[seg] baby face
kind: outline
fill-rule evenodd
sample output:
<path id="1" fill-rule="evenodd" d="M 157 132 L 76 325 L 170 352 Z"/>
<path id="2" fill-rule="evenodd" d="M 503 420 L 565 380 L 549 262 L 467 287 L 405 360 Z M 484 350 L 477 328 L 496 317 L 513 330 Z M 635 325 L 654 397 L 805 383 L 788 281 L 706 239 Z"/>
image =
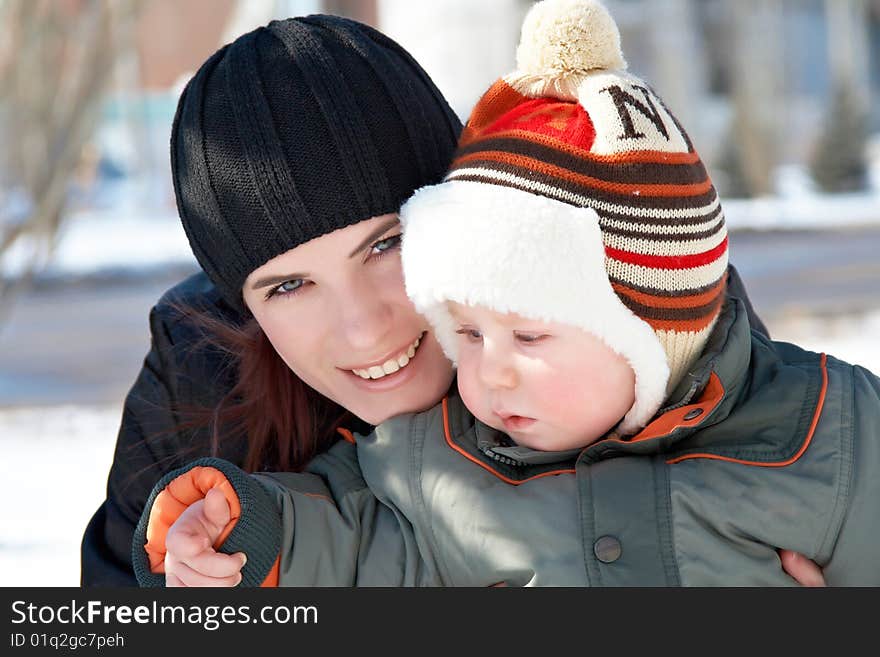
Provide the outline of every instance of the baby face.
<path id="1" fill-rule="evenodd" d="M 579 328 L 565 324 L 528 319 L 513 313 L 504 314 L 479 306 L 468 306 L 448 301 L 449 310 L 457 324 L 458 354 L 457 384 L 464 404 L 482 422 L 507 434 L 517 443 L 537 450 L 558 451 L 586 446 L 604 435 L 620 421 L 634 403 L 635 375 L 627 361 L 594 336 Z"/>

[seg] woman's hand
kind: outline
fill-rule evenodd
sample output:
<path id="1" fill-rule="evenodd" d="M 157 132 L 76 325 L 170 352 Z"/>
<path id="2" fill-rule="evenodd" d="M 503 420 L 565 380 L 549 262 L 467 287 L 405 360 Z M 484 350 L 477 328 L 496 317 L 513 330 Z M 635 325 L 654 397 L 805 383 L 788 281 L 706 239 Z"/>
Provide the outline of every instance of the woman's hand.
<path id="1" fill-rule="evenodd" d="M 784 571 L 793 578 L 801 585 L 807 587 L 825 587 L 826 585 L 822 571 L 817 564 L 800 553 L 789 550 L 780 550 L 779 553 Z"/>
<path id="2" fill-rule="evenodd" d="M 166 537 L 166 553 L 164 564 L 167 587 L 234 587 L 242 581 L 240 572 L 246 561 L 244 552 L 231 555 L 216 552 L 212 546 L 231 519 L 229 505 L 220 489 L 211 489 L 204 499 L 190 505 L 170 527 Z"/>

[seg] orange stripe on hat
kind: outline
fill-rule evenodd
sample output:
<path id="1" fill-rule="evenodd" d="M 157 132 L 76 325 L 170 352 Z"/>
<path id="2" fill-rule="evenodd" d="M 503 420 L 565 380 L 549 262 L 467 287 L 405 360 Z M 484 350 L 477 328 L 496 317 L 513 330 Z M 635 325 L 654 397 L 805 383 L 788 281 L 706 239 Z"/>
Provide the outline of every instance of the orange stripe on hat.
<path id="1" fill-rule="evenodd" d="M 640 318 L 647 323 L 654 331 L 674 331 L 680 333 L 696 333 L 702 331 L 713 322 L 719 313 L 715 312 L 693 320 L 671 320 L 653 319 L 645 317 Z M 720 308 L 721 304 L 719 299 L 718 307 Z"/>
<path id="2" fill-rule="evenodd" d="M 500 116 L 529 99 L 514 89 L 502 79 L 499 79 L 486 91 L 479 103 L 475 106 L 469 119 L 461 134 L 458 146 L 462 147 L 480 135 L 485 127 L 496 120 Z"/>
<path id="3" fill-rule="evenodd" d="M 668 295 L 663 296 L 644 293 L 619 283 L 612 283 L 612 287 L 617 294 L 626 296 L 636 302 L 646 306 L 675 309 L 702 306 L 716 299 L 725 289 L 725 277 L 723 277 L 707 291 L 693 295 L 672 296 Z"/>

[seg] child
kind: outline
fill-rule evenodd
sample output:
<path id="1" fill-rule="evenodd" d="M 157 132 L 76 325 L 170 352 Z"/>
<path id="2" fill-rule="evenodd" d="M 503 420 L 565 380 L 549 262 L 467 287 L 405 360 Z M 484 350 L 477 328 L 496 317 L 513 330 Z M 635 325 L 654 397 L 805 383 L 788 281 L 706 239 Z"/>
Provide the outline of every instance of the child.
<path id="1" fill-rule="evenodd" d="M 226 553 L 246 552 L 245 582 L 290 585 L 792 585 L 779 566 L 776 547 L 799 551 L 822 566 L 828 584 L 880 585 L 880 478 L 871 475 L 880 463 L 880 379 L 857 367 L 752 333 L 741 301 L 726 294 L 727 234 L 717 195 L 684 130 L 645 83 L 626 73 L 615 23 L 600 4 L 585 0 L 545 0 L 527 16 L 517 55 L 519 70 L 494 84 L 476 106 L 444 183 L 420 190 L 400 211 L 404 226 L 403 265 L 408 293 L 457 367 L 457 390 L 429 411 L 392 418 L 368 436 L 341 442 L 318 461 L 349 464 L 347 477 L 328 467 L 324 481 L 307 474 L 248 475 L 218 459 L 204 459 L 158 483 L 132 545 L 139 582 L 161 583 L 165 530 L 187 505 L 185 525 Z M 236 557 L 217 555 L 201 572 L 241 566 Z"/>

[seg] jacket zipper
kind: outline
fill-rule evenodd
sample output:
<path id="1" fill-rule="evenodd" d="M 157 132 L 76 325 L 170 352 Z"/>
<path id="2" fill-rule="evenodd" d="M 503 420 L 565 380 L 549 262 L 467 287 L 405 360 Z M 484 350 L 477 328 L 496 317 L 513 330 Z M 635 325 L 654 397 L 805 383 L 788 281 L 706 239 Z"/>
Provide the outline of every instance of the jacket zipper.
<path id="1" fill-rule="evenodd" d="M 525 467 L 527 464 L 523 462 L 495 453 L 491 447 L 481 448 L 480 451 L 497 462 L 514 467 Z"/>

